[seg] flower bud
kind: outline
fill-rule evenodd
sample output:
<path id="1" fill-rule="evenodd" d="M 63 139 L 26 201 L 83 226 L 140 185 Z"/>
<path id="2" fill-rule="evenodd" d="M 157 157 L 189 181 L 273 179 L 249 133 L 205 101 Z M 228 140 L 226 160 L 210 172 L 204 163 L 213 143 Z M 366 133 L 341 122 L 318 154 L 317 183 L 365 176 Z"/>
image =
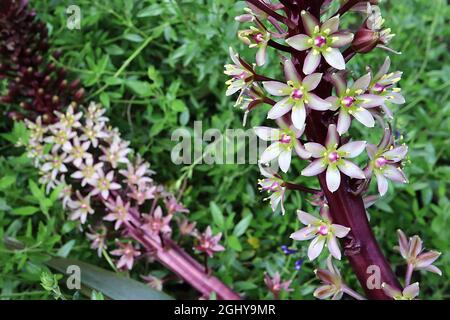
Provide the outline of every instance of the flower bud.
<path id="1" fill-rule="evenodd" d="M 374 31 L 369 29 L 365 27 L 360 28 L 355 35 L 354 39 L 352 43 L 352 47 L 356 52 L 361 53 L 367 53 L 373 50 L 379 43 L 379 32 Z"/>

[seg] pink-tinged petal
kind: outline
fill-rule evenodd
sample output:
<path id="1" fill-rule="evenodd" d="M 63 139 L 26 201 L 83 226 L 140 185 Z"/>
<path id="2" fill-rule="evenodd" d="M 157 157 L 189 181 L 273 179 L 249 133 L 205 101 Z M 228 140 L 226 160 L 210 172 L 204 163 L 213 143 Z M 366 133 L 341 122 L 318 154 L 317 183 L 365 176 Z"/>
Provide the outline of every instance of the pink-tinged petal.
<path id="1" fill-rule="evenodd" d="M 329 237 L 328 235 L 328 239 L 327 243 L 328 249 L 332 256 L 338 260 L 341 260 L 341 253 L 337 240 L 335 236 L 330 235 Z"/>
<path id="2" fill-rule="evenodd" d="M 301 210 L 297 210 L 297 216 L 300 221 L 301 222 L 305 225 L 316 225 L 320 223 L 321 221 L 320 219 L 306 212 Z"/>
<path id="3" fill-rule="evenodd" d="M 331 96 L 325 99 L 325 100 L 331 103 L 331 105 L 330 110 L 335 111 L 340 108 L 340 103 L 338 98 L 334 96 Z"/>
<path id="4" fill-rule="evenodd" d="M 301 171 L 301 175 L 306 176 L 313 176 L 317 175 L 321 173 L 325 170 L 327 166 L 324 164 L 323 159 L 319 158 L 321 159 L 317 159 L 310 163 L 306 168 Z"/>
<path id="5" fill-rule="evenodd" d="M 308 95 L 307 102 L 307 106 L 311 109 L 317 110 L 320 111 L 325 111 L 330 109 L 331 107 L 332 109 L 332 104 L 329 102 L 323 99 L 312 93 L 309 93 Z"/>
<path id="6" fill-rule="evenodd" d="M 349 158 L 354 158 L 361 154 L 364 150 L 366 146 L 366 141 L 354 141 L 346 144 L 342 146 L 338 149 L 338 151 L 346 153 L 344 157 Z"/>
<path id="7" fill-rule="evenodd" d="M 351 229 L 347 227 L 337 224 L 332 224 L 332 228 L 333 232 L 336 237 L 341 238 L 345 237 L 349 233 Z"/>
<path id="8" fill-rule="evenodd" d="M 272 144 L 271 144 L 262 154 L 260 159 L 261 163 L 268 163 L 274 159 L 278 157 L 283 150 L 281 147 L 281 143 L 280 142 L 276 142 Z"/>
<path id="9" fill-rule="evenodd" d="M 418 255 L 417 259 L 416 260 L 416 267 L 419 268 L 423 268 L 427 267 L 433 263 L 434 261 L 438 259 L 441 254 L 440 252 L 434 251 L 430 251 Z"/>
<path id="10" fill-rule="evenodd" d="M 322 73 L 314 73 L 305 77 L 302 83 L 305 88 L 308 92 L 313 90 L 316 89 L 322 79 Z"/>
<path id="11" fill-rule="evenodd" d="M 392 287 L 386 283 L 383 282 L 382 284 L 382 288 L 383 290 L 386 294 L 387 295 L 391 297 L 395 297 L 401 295 L 401 292 L 398 290 Z"/>
<path id="12" fill-rule="evenodd" d="M 364 92 L 365 92 L 370 84 L 371 80 L 371 74 L 369 73 L 356 80 L 352 86 L 352 89 L 355 90 L 361 90 Z M 361 98 L 360 96 L 359 98 Z"/>
<path id="13" fill-rule="evenodd" d="M 405 145 L 401 145 L 403 146 L 396 147 L 382 154 L 387 159 L 391 161 L 398 162 L 404 159 L 408 151 L 408 147 Z"/>
<path id="14" fill-rule="evenodd" d="M 407 180 L 404 174 L 400 168 L 390 165 L 385 165 L 385 166 L 383 169 L 383 175 L 389 179 L 395 182 L 402 183 L 407 183 Z"/>
<path id="15" fill-rule="evenodd" d="M 290 46 L 297 50 L 302 51 L 306 50 L 312 47 L 312 43 L 308 40 L 312 39 L 308 36 L 303 34 L 299 34 L 294 36 L 287 39 L 286 38 L 286 43 Z"/>
<path id="16" fill-rule="evenodd" d="M 387 105 L 383 103 L 380 107 L 381 107 L 381 108 L 384 112 L 388 118 L 393 119 L 393 114 L 392 110 L 388 107 L 387 106 Z"/>
<path id="17" fill-rule="evenodd" d="M 422 250 L 422 240 L 416 235 L 410 239 L 409 251 L 408 255 L 411 257 L 417 257 L 418 255 Z"/>
<path id="18" fill-rule="evenodd" d="M 395 104 L 404 104 L 406 101 L 402 94 L 401 94 L 397 92 L 393 92 L 389 94 L 389 97 L 387 101 L 388 101 Z"/>
<path id="19" fill-rule="evenodd" d="M 378 191 L 381 196 L 384 196 L 386 193 L 388 189 L 388 182 L 386 178 L 381 174 L 376 173 L 375 175 L 376 175 Z"/>
<path id="20" fill-rule="evenodd" d="M 377 151 L 378 151 L 377 146 L 376 146 L 372 144 L 367 144 L 366 147 L 367 152 L 369 159 L 373 160 L 375 158 Z"/>
<path id="21" fill-rule="evenodd" d="M 321 281 L 325 283 L 332 284 L 336 281 L 335 276 L 331 271 L 320 269 L 319 269 L 315 271 L 316 275 Z M 328 262 L 328 259 L 327 260 Z"/>
<path id="22" fill-rule="evenodd" d="M 312 261 L 318 257 L 322 251 L 325 243 L 326 242 L 326 238 L 322 236 L 317 236 L 319 237 L 314 238 L 310 244 L 308 248 L 308 257 L 310 261 Z"/>
<path id="23" fill-rule="evenodd" d="M 419 294 L 420 289 L 419 288 L 419 283 L 417 282 L 405 287 L 403 291 L 403 296 L 407 298 L 412 299 L 416 298 Z"/>
<path id="24" fill-rule="evenodd" d="M 335 125 L 334 124 L 330 124 L 332 125 L 329 125 L 325 142 L 325 146 L 328 148 L 337 146 L 339 143 L 339 136 Z"/>
<path id="25" fill-rule="evenodd" d="M 341 176 L 340 172 L 337 168 L 330 166 L 328 166 L 326 173 L 326 181 L 328 190 L 333 193 L 334 192 L 339 188 L 341 180 Z"/>
<path id="26" fill-rule="evenodd" d="M 291 150 L 285 150 L 280 153 L 278 160 L 279 165 L 281 170 L 286 173 L 289 169 L 291 162 L 292 153 Z"/>
<path id="27" fill-rule="evenodd" d="M 277 193 L 274 193 L 269 197 L 270 201 L 271 207 L 273 211 L 274 212 L 275 212 L 278 206 L 282 200 L 282 195 L 281 195 Z M 281 203 L 282 204 L 282 208 L 283 208 L 283 204 Z"/>
<path id="28" fill-rule="evenodd" d="M 324 300 L 327 299 L 335 294 L 335 287 L 332 285 L 324 285 L 319 287 L 314 291 L 313 295 L 318 299 Z"/>
<path id="29" fill-rule="evenodd" d="M 322 53 L 323 56 L 329 65 L 339 70 L 344 70 L 345 68 L 345 62 L 344 58 L 342 54 L 338 49 L 329 47 L 329 48 Z"/>
<path id="30" fill-rule="evenodd" d="M 314 32 L 314 30 L 318 25 L 319 27 L 319 21 L 312 15 L 308 12 L 304 10 L 302 11 L 301 12 L 301 18 L 305 29 L 307 34 L 311 36 Z"/>
<path id="31" fill-rule="evenodd" d="M 279 129 L 267 127 L 255 127 L 254 130 L 255 134 L 261 139 L 267 141 L 279 140 L 280 138 L 281 133 Z"/>
<path id="32" fill-rule="evenodd" d="M 442 276 L 442 271 L 437 267 L 433 265 L 431 265 L 426 267 L 425 266 L 424 270 L 437 274 L 441 276 Z"/>
<path id="33" fill-rule="evenodd" d="M 263 85 L 266 91 L 270 94 L 274 96 L 284 96 L 288 95 L 289 86 L 286 84 L 281 82 L 275 81 L 266 81 L 268 82 L 263 82 Z"/>
<path id="34" fill-rule="evenodd" d="M 344 94 L 345 94 L 347 87 L 347 83 L 342 73 L 333 73 L 331 76 L 331 80 L 335 87 L 338 95 L 341 96 Z"/>
<path id="35" fill-rule="evenodd" d="M 365 126 L 371 128 L 375 126 L 375 121 L 371 113 L 367 110 L 363 108 L 358 108 L 357 110 L 353 112 L 353 117 Z"/>
<path id="36" fill-rule="evenodd" d="M 320 63 L 321 57 L 320 53 L 319 52 L 314 50 L 310 50 L 305 59 L 303 68 L 303 72 L 307 75 L 313 73 L 317 68 Z"/>
<path id="37" fill-rule="evenodd" d="M 383 64 L 380 68 L 380 69 L 377 74 L 376 73 L 375 79 L 379 79 L 385 75 L 388 71 L 390 67 L 391 62 L 389 56 L 387 56 Z"/>
<path id="38" fill-rule="evenodd" d="M 407 259 L 408 255 L 409 247 L 408 241 L 406 236 L 402 230 L 398 229 L 397 231 L 399 243 L 399 249 L 400 253 L 404 259 Z"/>
<path id="39" fill-rule="evenodd" d="M 343 295 L 343 291 L 341 290 L 337 292 L 332 296 L 331 300 L 341 300 Z"/>
<path id="40" fill-rule="evenodd" d="M 229 54 L 234 64 L 239 66 L 240 64 L 240 62 L 238 58 L 238 54 L 236 53 L 235 52 L 232 47 L 229 47 Z"/>
<path id="41" fill-rule="evenodd" d="M 337 132 L 341 135 L 345 134 L 349 129 L 351 124 L 351 117 L 348 113 L 348 112 L 342 109 L 341 109 L 339 113 L 337 125 Z"/>
<path id="42" fill-rule="evenodd" d="M 308 159 L 311 157 L 311 153 L 307 151 L 301 143 L 297 140 L 294 144 L 294 149 L 297 155 L 303 159 Z"/>
<path id="43" fill-rule="evenodd" d="M 258 66 L 261 66 L 265 64 L 266 60 L 266 51 L 267 47 L 266 45 L 262 45 L 258 50 L 256 56 L 256 62 Z"/>
<path id="44" fill-rule="evenodd" d="M 290 238 L 294 240 L 301 241 L 305 240 L 309 240 L 315 237 L 316 236 L 317 228 L 313 226 L 309 226 L 301 229 L 291 234 Z"/>
<path id="45" fill-rule="evenodd" d="M 345 46 L 349 44 L 353 41 L 354 37 L 354 34 L 349 32 L 337 32 L 332 35 L 332 40 L 331 47 L 338 48 Z"/>
<path id="46" fill-rule="evenodd" d="M 358 96 L 358 100 L 359 99 L 363 100 L 359 103 L 359 106 L 366 108 L 371 108 L 380 106 L 385 102 L 385 98 L 381 96 L 373 95 L 375 94 L 363 94 Z"/>
<path id="47" fill-rule="evenodd" d="M 302 103 L 301 101 L 296 103 L 292 110 L 291 118 L 294 125 L 297 129 L 301 129 L 304 128 L 306 116 L 306 111 L 303 102 Z"/>
<path id="48" fill-rule="evenodd" d="M 358 166 L 351 162 L 347 160 L 342 160 L 342 163 L 338 164 L 338 167 L 341 172 L 350 177 L 356 179 L 365 179 L 365 177 L 364 173 Z"/>
<path id="49" fill-rule="evenodd" d="M 329 34 L 333 34 L 338 31 L 340 21 L 339 16 L 334 16 L 323 23 L 320 29 L 321 32 L 325 32 Z"/>
<path id="50" fill-rule="evenodd" d="M 304 145 L 306 150 L 311 153 L 312 157 L 317 158 L 321 158 L 326 150 L 326 148 L 320 144 L 319 143 L 309 142 Z"/>
<path id="51" fill-rule="evenodd" d="M 267 118 L 270 119 L 277 119 L 284 115 L 291 110 L 294 105 L 294 103 L 290 97 L 286 97 L 278 102 L 269 110 Z"/>
<path id="52" fill-rule="evenodd" d="M 303 80 L 302 79 L 295 66 L 291 60 L 290 59 L 286 59 L 284 63 L 284 71 L 286 80 L 291 81 L 297 82 L 301 82 Z"/>

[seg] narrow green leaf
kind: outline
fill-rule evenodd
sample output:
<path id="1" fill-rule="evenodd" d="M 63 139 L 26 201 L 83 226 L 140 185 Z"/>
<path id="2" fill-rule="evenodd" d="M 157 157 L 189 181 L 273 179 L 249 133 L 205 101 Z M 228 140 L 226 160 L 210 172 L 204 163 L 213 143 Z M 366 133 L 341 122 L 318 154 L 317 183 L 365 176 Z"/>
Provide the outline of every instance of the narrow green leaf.
<path id="1" fill-rule="evenodd" d="M 215 202 L 210 202 L 210 209 L 213 221 L 217 227 L 218 227 L 223 230 L 224 224 L 224 217 L 222 212 Z"/>
<path id="2" fill-rule="evenodd" d="M 235 227 L 233 233 L 236 237 L 239 237 L 245 233 L 251 222 L 253 217 L 252 215 L 248 215 L 242 219 Z"/>
<path id="3" fill-rule="evenodd" d="M 27 216 L 32 215 L 39 211 L 39 208 L 31 206 L 23 206 L 25 207 L 14 208 L 12 211 L 13 214 L 18 215 Z"/>

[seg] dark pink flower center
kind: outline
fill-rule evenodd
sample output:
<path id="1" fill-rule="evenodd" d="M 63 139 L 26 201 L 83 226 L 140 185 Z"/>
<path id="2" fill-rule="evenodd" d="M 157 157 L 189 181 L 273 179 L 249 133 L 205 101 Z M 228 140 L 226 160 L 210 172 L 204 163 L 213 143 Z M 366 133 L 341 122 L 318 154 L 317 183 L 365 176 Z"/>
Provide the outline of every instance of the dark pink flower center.
<path id="1" fill-rule="evenodd" d="M 262 33 L 259 33 L 254 36 L 254 40 L 258 43 L 260 43 L 264 41 L 264 37 Z"/>
<path id="2" fill-rule="evenodd" d="M 290 135 L 284 134 L 281 137 L 281 139 L 279 141 L 284 144 L 289 144 L 291 142 L 291 138 Z"/>
<path id="3" fill-rule="evenodd" d="M 373 90 L 378 93 L 380 93 L 384 91 L 385 90 L 385 86 L 384 86 L 380 84 L 376 83 L 373 87 Z"/>
<path id="4" fill-rule="evenodd" d="M 388 163 L 388 160 L 387 159 L 383 157 L 380 157 L 375 160 L 375 165 L 377 168 L 381 168 L 382 167 Z"/>
<path id="5" fill-rule="evenodd" d="M 274 182 L 269 188 L 270 191 L 274 191 L 278 190 L 279 186 L 280 186 L 278 182 Z"/>
<path id="6" fill-rule="evenodd" d="M 333 163 L 339 160 L 339 158 L 340 158 L 338 153 L 336 152 L 331 152 L 328 156 L 329 161 Z"/>
<path id="7" fill-rule="evenodd" d="M 242 73 L 236 76 L 236 78 L 244 80 L 247 76 L 245 72 L 242 72 Z"/>
<path id="8" fill-rule="evenodd" d="M 350 108 L 356 100 L 356 99 L 350 96 L 347 96 L 342 99 L 342 103 L 345 107 Z"/>
<path id="9" fill-rule="evenodd" d="M 318 36 L 316 37 L 315 37 L 314 41 L 314 45 L 320 48 L 324 46 L 326 43 L 326 38 L 323 36 Z"/>
<path id="10" fill-rule="evenodd" d="M 328 227 L 324 225 L 320 225 L 322 226 L 319 226 L 317 233 L 323 236 L 327 235 L 329 231 Z"/>
<path id="11" fill-rule="evenodd" d="M 299 89 L 294 89 L 292 92 L 291 96 L 293 99 L 297 99 L 298 100 L 302 98 L 303 96 L 303 92 Z"/>

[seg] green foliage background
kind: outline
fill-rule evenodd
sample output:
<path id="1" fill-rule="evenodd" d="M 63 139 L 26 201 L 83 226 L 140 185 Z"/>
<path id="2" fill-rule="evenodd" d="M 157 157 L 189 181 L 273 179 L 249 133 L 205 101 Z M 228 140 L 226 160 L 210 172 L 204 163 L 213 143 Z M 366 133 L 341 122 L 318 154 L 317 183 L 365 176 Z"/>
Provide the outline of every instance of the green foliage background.
<path id="1" fill-rule="evenodd" d="M 273 214 L 255 186 L 259 177 L 257 165 L 174 165 L 170 160 L 170 151 L 176 143 L 170 140 L 172 131 L 182 126 L 192 131 L 194 120 L 203 120 L 203 129 L 218 128 L 222 133 L 228 128 L 242 128 L 242 114 L 234 108 L 232 98 L 225 97 L 223 65 L 228 62 L 228 46 L 233 46 L 250 58 L 253 53 L 239 42 L 235 35 L 239 26 L 233 17 L 242 12 L 243 3 L 230 0 L 120 0 L 76 1 L 82 12 L 81 30 L 68 30 L 66 9 L 70 1 L 44 0 L 31 2 L 40 17 L 49 27 L 53 47 L 64 52 L 59 64 L 81 78 L 90 99 L 101 101 L 108 109 L 112 124 L 119 127 L 124 136 L 152 164 L 159 180 L 175 190 L 186 180 L 184 203 L 191 211 L 191 217 L 202 228 L 211 222 L 215 231 L 224 233 L 224 244 L 227 250 L 212 261 L 216 274 L 236 290 L 245 292 L 246 297 L 257 299 L 271 298 L 263 283 L 263 272 L 281 271 L 283 279 L 292 279 L 294 292 L 282 298 L 310 299 L 317 283 L 312 272 L 318 265 L 305 261 L 300 271 L 294 271 L 294 260 L 305 258 L 306 244 L 291 243 L 288 235 L 299 227 L 295 214 L 297 208 L 312 209 L 303 196 L 293 193 L 288 196 L 287 215 Z M 397 35 L 391 44 L 404 54 L 392 57 L 392 67 L 405 72 L 401 85 L 408 103 L 396 109 L 395 127 L 410 147 L 410 165 L 406 168 L 411 184 L 391 188 L 387 196 L 370 210 L 372 225 L 383 249 L 398 274 L 404 275 L 401 258 L 393 248 L 397 244 L 396 229 L 401 227 L 408 235 L 419 234 L 427 247 L 443 253 L 437 264 L 443 271 L 443 276 L 417 273 L 414 278 L 421 282 L 421 297 L 425 299 L 448 299 L 450 270 L 449 235 L 449 168 L 450 114 L 449 91 L 450 82 L 449 45 L 450 28 L 446 19 L 450 14 L 449 6 L 445 0 L 412 0 L 408 1 L 383 1 L 381 7 L 387 24 Z M 17 126 L 12 132 L 2 135 L 0 147 L 0 238 L 7 236 L 19 238 L 27 246 L 22 250 L 13 252 L 0 243 L 0 299 L 51 298 L 50 294 L 40 287 L 39 278 L 48 254 L 70 257 L 111 268 L 103 259 L 99 259 L 76 229 L 76 224 L 66 220 L 64 213 L 54 196 L 47 196 L 36 186 L 37 176 L 31 165 L 11 143 L 21 132 Z M 377 50 L 353 60 L 350 67 L 360 76 L 369 64 L 377 69 L 388 53 Z M 145 264 L 137 271 L 162 276 L 168 274 L 158 266 Z M 298 255 L 286 257 L 279 248 L 283 244 L 298 248 Z M 355 278 L 344 261 L 340 266 L 349 282 L 358 288 Z M 251 114 L 250 125 L 263 124 L 264 110 Z M 165 291 L 175 296 L 184 297 L 180 285 L 169 284 Z M 1 125 L 9 131 L 11 122 Z"/>

